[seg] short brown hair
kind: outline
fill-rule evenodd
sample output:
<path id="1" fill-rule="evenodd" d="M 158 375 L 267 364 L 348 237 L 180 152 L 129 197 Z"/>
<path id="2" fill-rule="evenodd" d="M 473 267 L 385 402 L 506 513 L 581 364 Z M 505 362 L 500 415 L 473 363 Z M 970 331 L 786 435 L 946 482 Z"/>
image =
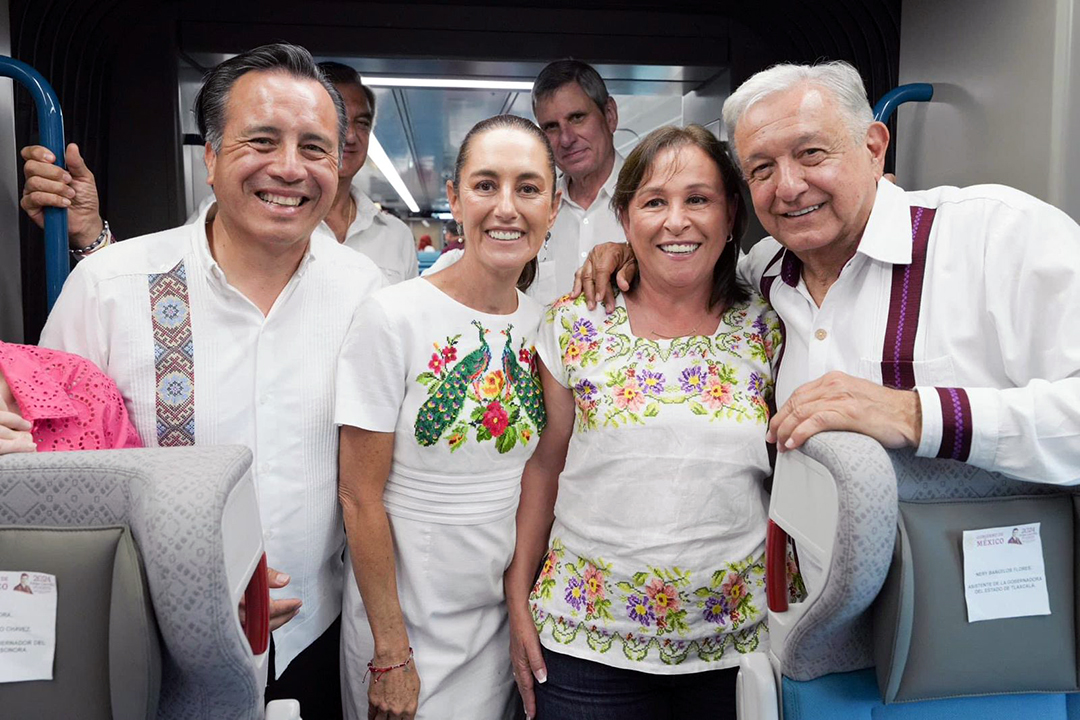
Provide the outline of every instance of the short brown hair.
<path id="1" fill-rule="evenodd" d="M 706 153 L 716 165 L 722 178 L 723 193 L 728 201 L 734 201 L 735 211 L 732 228 L 732 241 L 726 244 L 714 268 L 712 290 L 709 302 L 709 309 L 721 301 L 726 305 L 747 300 L 750 294 L 737 281 L 736 269 L 741 239 L 748 226 L 748 212 L 741 177 L 726 145 L 701 125 L 691 124 L 684 128 L 669 126 L 658 128 L 645 137 L 628 156 L 619 174 L 611 202 L 611 206 L 620 222 L 625 220 L 631 200 L 652 169 L 658 156 L 665 150 L 687 146 L 697 147 Z"/>

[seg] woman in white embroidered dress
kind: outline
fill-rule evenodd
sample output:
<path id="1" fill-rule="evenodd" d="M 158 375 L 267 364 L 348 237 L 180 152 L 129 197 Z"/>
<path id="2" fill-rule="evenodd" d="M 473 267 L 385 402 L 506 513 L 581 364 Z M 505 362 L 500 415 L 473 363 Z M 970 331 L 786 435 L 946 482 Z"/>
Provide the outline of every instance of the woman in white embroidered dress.
<path id="1" fill-rule="evenodd" d="M 515 519 L 522 470 L 546 423 L 533 349 L 542 308 L 519 290 L 535 275 L 535 259 L 555 218 L 559 204 L 553 154 L 540 128 L 520 117 L 498 116 L 477 124 L 464 139 L 447 192 L 452 210 L 468 239 L 463 259 L 440 273 L 388 287 L 372 296 L 356 313 L 339 362 L 335 420 L 340 426 L 340 492 L 351 557 L 343 614 L 343 681 L 346 717 L 499 720 L 512 716 L 515 705 L 508 653 L 509 633 L 501 579 L 514 551 Z"/>
<path id="2" fill-rule="evenodd" d="M 778 323 L 764 300 L 736 283 L 737 242 L 748 222 L 736 170 L 723 145 L 700 126 L 655 130 L 630 154 L 619 176 L 613 204 L 639 263 L 638 281 L 610 315 L 564 297 L 549 307 L 537 341 L 549 425 L 523 475 L 516 554 L 506 576 L 514 672 L 528 714 L 546 720 L 636 718 L 734 717 L 734 686 L 739 654 L 762 648 L 766 642 L 764 580 L 766 504 L 762 482 L 770 470 L 765 441 L 772 354 L 779 340 Z"/>

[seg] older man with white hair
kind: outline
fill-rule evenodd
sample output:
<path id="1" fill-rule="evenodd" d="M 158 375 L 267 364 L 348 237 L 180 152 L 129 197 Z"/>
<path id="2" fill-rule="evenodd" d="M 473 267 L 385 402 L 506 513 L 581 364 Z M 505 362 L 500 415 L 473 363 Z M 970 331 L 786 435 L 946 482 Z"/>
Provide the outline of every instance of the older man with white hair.
<path id="1" fill-rule="evenodd" d="M 1080 338 L 1070 323 L 1080 312 L 1080 227 L 1063 212 L 1016 189 L 993 185 L 906 192 L 881 177 L 889 130 L 873 119 L 860 75 L 849 64 L 837 62 L 814 66 L 780 65 L 753 75 L 726 100 L 722 116 L 760 221 L 771 236 L 754 246 L 740 265 L 740 276 L 770 299 L 786 328 L 776 389 L 779 410 L 770 423 L 770 437 L 781 451 L 796 448 L 816 432 L 837 429 L 866 433 L 889 447 L 914 446 L 920 456 L 951 458 L 1026 480 L 1062 484 L 1080 483 Z M 582 275 L 594 274 L 599 282 L 584 289 L 591 300 L 607 299 L 606 277 L 621 264 L 620 285 L 634 272 L 624 245 L 598 247 Z"/>

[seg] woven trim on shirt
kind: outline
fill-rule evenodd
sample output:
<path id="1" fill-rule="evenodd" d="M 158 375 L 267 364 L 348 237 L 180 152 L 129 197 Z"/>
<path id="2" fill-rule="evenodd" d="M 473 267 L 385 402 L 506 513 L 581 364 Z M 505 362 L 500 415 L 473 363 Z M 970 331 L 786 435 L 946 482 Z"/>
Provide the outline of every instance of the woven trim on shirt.
<path id="1" fill-rule="evenodd" d="M 158 445 L 164 447 L 186 446 L 195 445 L 194 350 L 190 316 L 190 306 L 184 261 L 182 259 L 175 267 L 166 273 L 148 275 L 150 307 L 153 329 L 155 360 L 155 390 L 156 426 Z"/>
<path id="2" fill-rule="evenodd" d="M 916 385 L 913 362 L 915 340 L 918 328 L 928 242 L 936 210 L 922 207 L 911 207 L 912 237 L 913 245 L 911 263 L 904 265 L 896 264 L 893 268 L 890 304 L 882 355 L 881 368 L 883 385 L 906 390 L 913 389 Z"/>
<path id="3" fill-rule="evenodd" d="M 972 414 L 970 402 L 967 394 L 963 388 L 939 388 L 935 388 L 939 396 L 942 414 L 942 425 L 941 444 L 936 457 L 957 460 L 964 462 L 968 461 L 972 440 Z"/>

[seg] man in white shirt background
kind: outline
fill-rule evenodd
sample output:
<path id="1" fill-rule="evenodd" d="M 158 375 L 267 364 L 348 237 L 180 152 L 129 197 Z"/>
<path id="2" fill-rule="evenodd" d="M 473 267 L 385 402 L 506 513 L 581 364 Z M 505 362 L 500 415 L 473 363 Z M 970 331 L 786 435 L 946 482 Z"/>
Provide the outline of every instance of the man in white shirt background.
<path id="1" fill-rule="evenodd" d="M 760 221 L 771 236 L 756 244 L 740 264 L 740 277 L 767 296 L 785 325 L 785 339 L 775 391 L 779 409 L 770 422 L 770 437 L 781 451 L 798 447 L 811 435 L 826 430 L 850 430 L 870 435 L 888 447 L 914 447 L 920 456 L 951 458 L 1024 480 L 1061 484 L 1080 483 L 1080 338 L 1073 325 L 1080 312 L 1080 227 L 1061 211 L 1013 188 L 991 185 L 906 192 L 882 177 L 889 130 L 874 120 L 859 73 L 844 62 L 815 66 L 778 66 L 752 76 L 725 101 L 723 117 Z M 628 258 L 625 245 L 599 247 L 582 272 L 587 298 L 611 301 L 607 277 Z M 633 265 L 619 273 L 624 287 Z"/>
<path id="2" fill-rule="evenodd" d="M 363 166 L 367 158 L 369 141 L 375 118 L 375 94 L 364 85 L 358 73 L 347 65 L 330 61 L 319 63 L 320 67 L 341 95 L 345 103 L 348 125 L 337 190 L 333 204 L 324 222 L 316 231 L 332 233 L 339 242 L 366 255 L 377 264 L 390 285 L 418 276 L 418 260 L 413 234 L 405 223 L 397 218 L 381 211 L 367 195 L 353 185 L 354 178 Z"/>
<path id="3" fill-rule="evenodd" d="M 597 244 L 605 242 L 625 242 L 625 235 L 609 204 L 623 160 L 615 150 L 613 137 L 618 125 L 618 109 L 603 80 L 594 68 L 581 61 L 566 59 L 550 63 L 537 75 L 532 92 L 533 111 L 538 124 L 550 141 L 561 176 L 558 184 L 562 194 L 560 209 L 549 239 L 540 253 L 537 280 L 530 294 L 542 302 L 550 302 L 571 290 L 574 282 L 574 273 Z"/>
<path id="4" fill-rule="evenodd" d="M 310 717 L 341 717 L 338 665 L 344 538 L 337 492 L 337 432 L 332 420 L 335 361 L 355 307 L 385 282 L 377 267 L 366 256 L 343 247 L 333 237 L 314 232 L 335 199 L 346 132 L 345 105 L 304 48 L 278 43 L 240 54 L 211 70 L 195 103 L 199 129 L 207 141 L 204 158 L 217 201 L 203 210 L 197 222 L 110 246 L 82 261 L 69 277 L 43 331 L 40 344 L 85 356 L 117 382 L 144 445 L 241 444 L 251 448 L 268 562 L 285 573 L 271 572 L 272 671 L 266 699 L 296 697 Z"/>
<path id="5" fill-rule="evenodd" d="M 616 219 L 610 204 L 623 159 L 614 148 L 614 133 L 618 125 L 618 108 L 599 73 L 587 63 L 567 58 L 549 63 L 537 76 L 532 89 L 533 114 L 553 149 L 556 164 L 561 174 L 558 183 L 562 196 L 559 212 L 548 239 L 538 255 L 538 273 L 527 293 L 542 303 L 549 303 L 572 290 L 575 273 L 596 245 L 608 242 L 625 243 L 625 232 Z M 431 275 L 459 260 L 464 250 L 451 250 L 440 257 L 423 275 Z"/>

